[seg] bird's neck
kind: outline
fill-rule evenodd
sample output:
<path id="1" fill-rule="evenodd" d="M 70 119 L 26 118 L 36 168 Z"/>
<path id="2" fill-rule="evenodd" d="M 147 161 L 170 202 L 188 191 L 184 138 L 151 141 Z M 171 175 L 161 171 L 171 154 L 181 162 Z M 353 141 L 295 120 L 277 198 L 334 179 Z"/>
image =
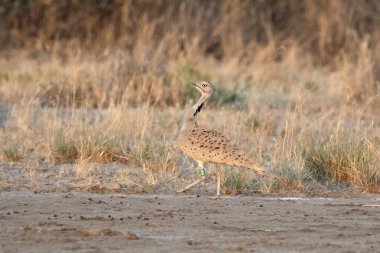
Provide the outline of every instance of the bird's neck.
<path id="1" fill-rule="evenodd" d="M 182 132 L 186 130 L 193 129 L 193 128 L 198 126 L 198 115 L 193 116 L 193 110 L 188 110 L 185 114 L 182 124 L 181 130 Z"/>
<path id="2" fill-rule="evenodd" d="M 198 99 L 197 103 L 193 106 L 193 116 L 196 116 L 202 109 L 210 95 L 208 94 L 202 94 L 202 96 Z"/>
<path id="3" fill-rule="evenodd" d="M 181 130 L 182 131 L 189 129 L 200 126 L 199 125 L 199 119 L 198 121 L 200 111 L 201 111 L 210 95 L 206 94 L 202 94 L 202 95 L 194 106 L 189 110 L 187 112 L 185 115 Z"/>

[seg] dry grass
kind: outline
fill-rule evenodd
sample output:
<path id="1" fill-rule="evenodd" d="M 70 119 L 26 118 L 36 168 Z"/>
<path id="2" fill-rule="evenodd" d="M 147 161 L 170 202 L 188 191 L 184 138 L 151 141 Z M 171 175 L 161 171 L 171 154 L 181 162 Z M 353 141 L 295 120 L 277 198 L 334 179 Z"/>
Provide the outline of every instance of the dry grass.
<path id="1" fill-rule="evenodd" d="M 234 194 L 246 193 L 251 190 L 251 181 L 252 179 L 248 171 L 237 169 L 229 168 L 224 171 L 224 180 L 222 183 L 222 188 L 224 189 L 224 193 L 227 194 Z"/>
<path id="2" fill-rule="evenodd" d="M 4 160 L 8 161 L 9 162 L 17 162 L 22 160 L 22 156 L 15 148 L 11 147 L 6 147 L 2 149 L 2 153 Z"/>
<path id="3" fill-rule="evenodd" d="M 305 162 L 305 169 L 311 172 L 312 174 L 318 181 L 329 182 L 347 183 L 365 190 L 379 191 L 380 173 L 378 169 L 378 151 L 373 149 L 373 144 L 367 140 L 365 141 L 352 142 L 342 137 L 342 138 L 323 141 L 312 138 L 307 143 L 302 145 L 302 152 Z"/>
<path id="4" fill-rule="evenodd" d="M 75 139 L 73 137 L 57 136 L 54 140 L 54 142 L 50 148 L 52 152 L 51 155 L 52 158 L 55 163 L 71 163 L 84 160 L 88 162 L 101 162 L 108 163 L 117 162 L 124 163 L 128 162 L 129 158 L 125 156 L 125 151 L 122 143 L 117 140 L 112 140 L 105 137 L 96 136 L 92 138 L 82 135 Z"/>
<path id="5" fill-rule="evenodd" d="M 89 180 L 84 183 L 86 190 L 100 183 L 94 177 L 96 164 L 112 164 L 129 168 L 138 168 L 142 183 L 128 177 L 132 172 L 128 170 L 121 173 L 120 184 L 125 181 L 141 189 L 174 188 L 192 162 L 180 153 L 175 143 L 184 108 L 195 102 L 198 95 L 187 83 L 202 79 L 210 80 L 218 88 L 200 118 L 203 124 L 224 132 L 274 175 L 270 178 L 258 179 L 249 172 L 238 170 L 225 170 L 224 190 L 232 194 L 251 192 L 308 192 L 316 184 L 339 184 L 343 182 L 366 191 L 379 192 L 379 172 L 380 119 L 376 111 L 380 104 L 379 87 L 379 1 L 249 1 L 143 1 L 109 2 L 98 5 L 87 2 L 66 0 L 59 4 L 49 1 L 31 1 L 22 6 L 14 2 L 0 2 L 0 8 L 6 9 L 0 19 L 7 32 L 0 35 L 1 52 L 0 65 L 0 99 L 0 132 L 1 158 L 6 161 L 27 164 L 56 166 L 67 163 L 74 164 L 76 178 Z"/>

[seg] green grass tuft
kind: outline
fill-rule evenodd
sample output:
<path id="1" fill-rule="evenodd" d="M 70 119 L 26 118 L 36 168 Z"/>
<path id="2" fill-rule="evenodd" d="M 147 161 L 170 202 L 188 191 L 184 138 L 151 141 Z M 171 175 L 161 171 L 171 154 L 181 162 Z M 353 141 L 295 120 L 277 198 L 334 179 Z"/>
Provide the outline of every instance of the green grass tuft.
<path id="1" fill-rule="evenodd" d="M 64 136 L 58 136 L 55 140 L 54 145 L 52 151 L 52 156 L 54 160 L 54 162 L 59 163 L 72 163 L 76 161 L 74 160 L 77 160 L 79 156 L 79 152 L 77 148 L 76 143 L 71 139 Z"/>
<path id="2" fill-rule="evenodd" d="M 69 163 L 78 162 L 84 160 L 89 162 L 108 163 L 112 162 L 127 163 L 130 161 L 130 156 L 128 155 L 129 149 L 124 147 L 120 141 L 115 140 L 104 137 L 90 138 L 79 137 L 75 139 L 71 137 L 58 136 L 55 140 L 52 155 L 54 162 L 59 163 Z"/>
<path id="3" fill-rule="evenodd" d="M 23 157 L 18 151 L 18 150 L 12 147 L 6 147 L 2 149 L 2 153 L 5 160 L 9 162 L 17 162 L 22 160 L 23 158 Z"/>
<path id="4" fill-rule="evenodd" d="M 282 191 L 293 192 L 302 192 L 304 189 L 305 182 L 308 178 L 305 172 L 305 171 L 296 168 L 288 164 L 285 164 L 274 170 L 275 174 L 271 188 L 273 189 L 270 191 L 278 192 Z"/>
<path id="5" fill-rule="evenodd" d="M 268 193 L 296 193 L 303 192 L 312 179 L 308 172 L 302 169 L 300 169 L 288 162 L 286 162 L 277 166 L 267 174 L 263 177 L 257 177 L 253 179 L 252 184 L 252 190 L 257 192 Z"/>
<path id="6" fill-rule="evenodd" d="M 134 147 L 132 151 L 134 160 L 134 163 L 138 166 L 146 168 L 155 173 L 161 173 L 159 174 L 167 173 L 172 174 L 176 169 L 176 164 L 178 155 L 178 151 L 171 146 L 167 145 L 162 146 L 161 144 L 147 143 L 139 147 Z"/>
<path id="7" fill-rule="evenodd" d="M 380 189 L 380 174 L 376 163 L 375 154 L 372 146 L 366 141 L 357 141 L 359 142 L 345 140 L 344 138 L 337 138 L 326 141 L 323 141 L 312 137 L 311 139 L 302 144 L 302 154 L 306 169 L 319 181 L 326 182 L 331 181 L 341 183 L 345 183 L 362 188 L 369 191 L 374 191 L 374 189 Z"/>
<path id="8" fill-rule="evenodd" d="M 238 194 L 245 193 L 249 191 L 251 186 L 251 178 L 249 172 L 243 169 L 239 168 L 231 168 L 227 170 L 226 169 L 225 174 L 224 181 L 222 182 L 222 186 L 226 194 Z"/>

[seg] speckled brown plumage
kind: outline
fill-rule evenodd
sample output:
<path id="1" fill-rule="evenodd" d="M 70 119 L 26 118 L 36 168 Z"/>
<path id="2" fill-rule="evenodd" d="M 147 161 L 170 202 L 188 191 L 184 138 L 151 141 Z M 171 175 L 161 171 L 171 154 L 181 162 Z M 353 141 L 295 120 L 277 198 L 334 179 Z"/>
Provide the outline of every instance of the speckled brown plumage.
<path id="1" fill-rule="evenodd" d="M 180 147 L 184 153 L 196 160 L 208 163 L 218 163 L 233 166 L 243 167 L 255 170 L 259 175 L 263 174 L 264 170 L 244 153 L 237 148 L 231 141 L 222 134 L 216 131 L 198 126 L 194 126 L 194 128 L 184 131 L 179 140 Z"/>

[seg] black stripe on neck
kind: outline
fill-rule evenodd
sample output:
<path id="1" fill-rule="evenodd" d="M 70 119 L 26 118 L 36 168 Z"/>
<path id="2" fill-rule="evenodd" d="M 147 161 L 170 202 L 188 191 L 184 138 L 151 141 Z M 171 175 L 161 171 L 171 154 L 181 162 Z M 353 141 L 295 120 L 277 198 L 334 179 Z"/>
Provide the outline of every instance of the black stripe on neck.
<path id="1" fill-rule="evenodd" d="M 193 115 L 194 116 L 201 111 L 202 108 L 204 104 L 203 102 L 195 111 Z"/>

